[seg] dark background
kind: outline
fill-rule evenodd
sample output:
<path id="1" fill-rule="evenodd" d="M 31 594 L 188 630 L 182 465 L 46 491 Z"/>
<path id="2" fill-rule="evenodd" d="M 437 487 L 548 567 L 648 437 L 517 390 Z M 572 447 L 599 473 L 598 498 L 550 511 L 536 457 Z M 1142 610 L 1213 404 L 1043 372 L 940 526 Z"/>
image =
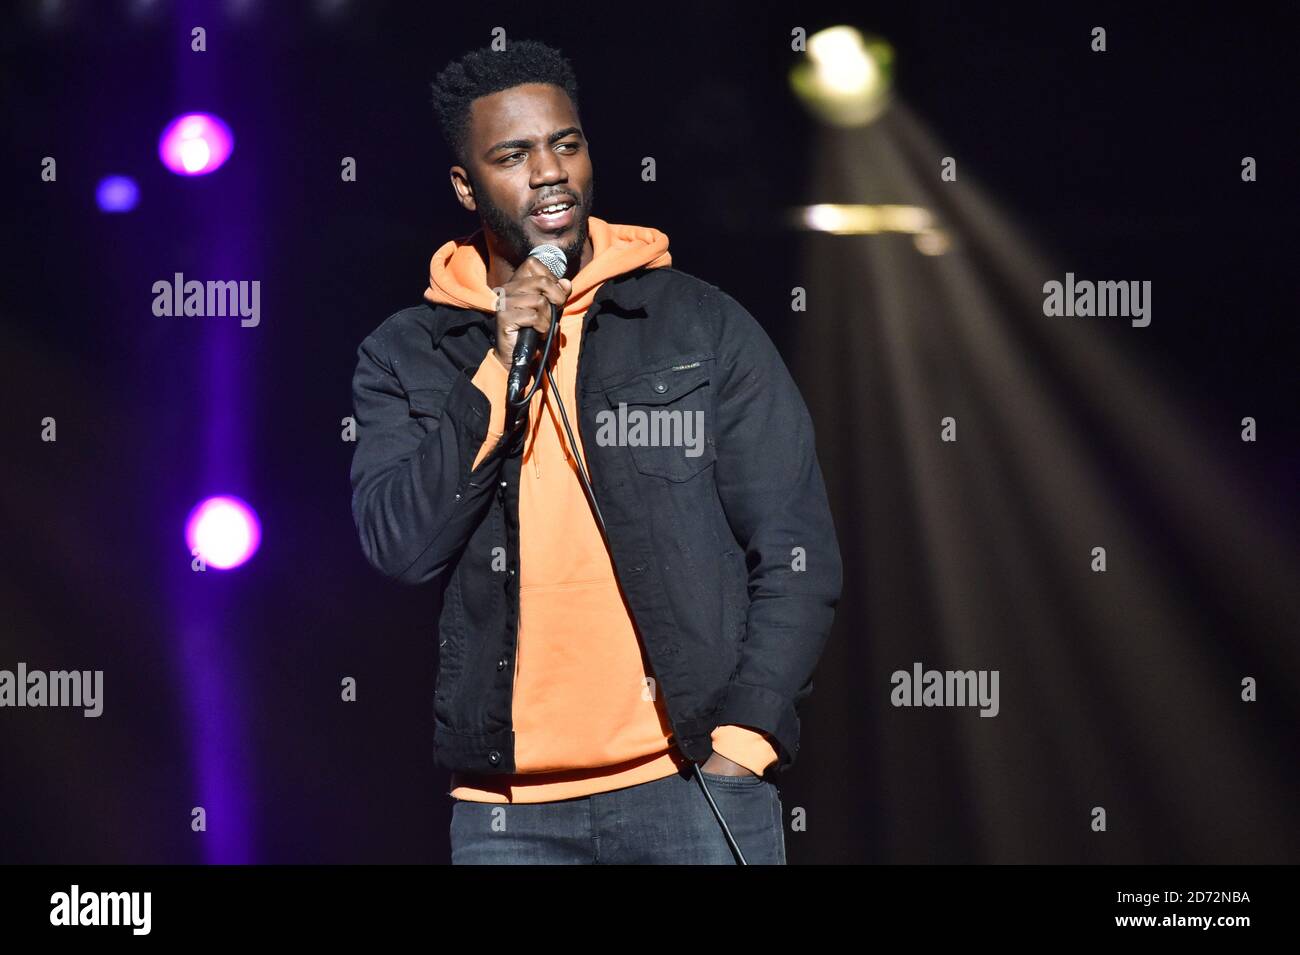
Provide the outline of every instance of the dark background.
<path id="1" fill-rule="evenodd" d="M 562 6 L 353 3 L 328 16 L 311 3 L 168 3 L 137 19 L 127 3 L 69 3 L 47 24 L 37 3 L 9 6 L 2 25 L 5 189 L 3 492 L 6 570 L 0 586 L 0 668 L 104 669 L 105 715 L 93 720 L 69 710 L 0 710 L 0 862 L 446 862 L 449 779 L 431 763 L 436 608 L 431 591 L 384 581 L 364 563 L 349 510 L 351 445 L 339 440 L 358 343 L 390 313 L 419 301 L 433 249 L 478 227 L 452 200 L 427 84 L 446 61 L 490 41 L 492 28 L 558 45 L 574 63 L 599 186 L 595 214 L 667 232 L 675 266 L 729 290 L 770 331 L 810 398 L 845 559 L 845 598 L 804 719 L 800 762 L 780 781 L 785 808 L 804 807 L 809 828 L 786 836 L 791 862 L 1296 862 L 1300 839 L 1296 807 L 1296 602 L 1296 567 L 1295 22 L 1281 5 L 1226 5 L 1216 13 L 1124 5 L 837 4 Z M 854 257 L 914 255 L 895 237 L 803 237 L 783 225 L 782 210 L 804 202 L 894 202 L 887 182 L 863 196 L 815 173 L 822 136 L 789 91 L 790 29 L 851 23 L 895 45 L 897 94 L 1032 246 L 1080 277 L 1153 281 L 1153 324 L 1080 320 L 1139 371 L 1142 388 L 1178 399 L 1232 489 L 1215 498 L 1227 526 L 1243 502 L 1265 517 L 1267 567 L 1184 550 L 1176 523 L 1147 502 L 1197 483 L 1196 471 L 1147 481 L 1082 402 L 1064 407 L 1156 562 L 1143 568 L 1194 625 L 1160 632 L 1141 600 L 1155 585 L 1082 597 L 1108 615 L 1109 640 L 1066 609 L 1086 580 L 1041 588 L 1069 620 L 1037 632 L 988 629 L 986 643 L 948 640 L 914 524 L 881 518 L 890 467 L 900 495 L 923 477 L 903 470 L 890 437 L 854 421 L 893 400 L 848 325 L 872 322 L 875 279 L 855 285 Z M 261 552 L 236 573 L 191 574 L 181 523 L 199 497 L 223 490 L 254 502 L 264 525 Z M 889 673 L 919 660 L 933 666 L 1001 668 L 1002 715 L 888 707 Z M 189 278 L 260 278 L 262 322 L 153 317 L 151 284 L 180 270 Z M 156 136 L 172 115 L 194 109 L 219 113 L 236 132 L 234 156 L 216 175 L 184 180 L 158 164 Z M 98 213 L 94 184 L 114 171 L 137 178 L 142 202 L 129 216 Z M 1170 645 L 1217 681 L 1211 694 L 1183 694 L 1160 656 Z M 999 560 L 996 521 L 985 528 L 989 590 L 1015 594 L 1016 564 Z M 836 387 L 816 387 L 820 355 L 837 355 Z M 1050 652 L 1071 686 L 1050 682 L 1034 654 Z M 789 312 L 790 288 L 812 289 L 810 314 Z M 1259 703 L 1237 702 L 1241 675 L 1260 679 Z M 1245 414 L 1261 419 L 1259 443 L 1236 440 Z M 850 450 L 874 458 L 873 481 L 849 466 Z M 1088 811 L 1108 806 L 1109 832 L 1090 832 Z M 190 26 L 207 27 L 207 53 L 189 51 Z M 1089 52 L 1090 29 L 1107 27 L 1109 52 Z M 208 833 L 190 832 L 193 805 L 208 807 Z M 358 679 L 358 703 L 339 702 L 342 677 Z M 42 156 L 57 157 L 58 183 L 40 182 Z M 358 182 L 339 181 L 341 157 L 357 157 Z M 58 419 L 58 443 L 38 440 L 43 416 Z M 1259 182 L 1240 181 L 1243 155 L 1258 159 Z M 640 181 L 641 156 L 656 157 L 658 181 Z M 1049 475 L 1063 463 L 1046 456 L 1027 465 Z M 964 412 L 996 418 L 999 406 L 971 404 Z M 1053 372 L 1020 336 L 1028 364 Z"/>

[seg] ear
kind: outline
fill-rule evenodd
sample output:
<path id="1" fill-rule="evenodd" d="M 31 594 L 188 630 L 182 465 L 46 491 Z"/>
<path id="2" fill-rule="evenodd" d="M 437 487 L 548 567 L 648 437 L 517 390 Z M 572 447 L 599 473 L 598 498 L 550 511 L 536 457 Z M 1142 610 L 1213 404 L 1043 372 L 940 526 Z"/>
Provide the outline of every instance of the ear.
<path id="1" fill-rule="evenodd" d="M 449 176 L 454 195 L 458 203 L 466 210 L 472 212 L 476 211 L 476 201 L 474 193 L 474 189 L 467 172 L 463 166 L 453 165 L 449 171 Z"/>

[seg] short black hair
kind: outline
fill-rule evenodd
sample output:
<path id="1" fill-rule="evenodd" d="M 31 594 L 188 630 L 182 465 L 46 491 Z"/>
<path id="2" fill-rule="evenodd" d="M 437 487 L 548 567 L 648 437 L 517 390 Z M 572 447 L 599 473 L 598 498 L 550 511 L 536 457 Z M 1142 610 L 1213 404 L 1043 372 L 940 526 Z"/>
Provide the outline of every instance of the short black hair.
<path id="1" fill-rule="evenodd" d="M 578 109 L 578 85 L 572 66 L 559 50 L 539 41 L 521 40 L 509 43 L 503 51 L 486 47 L 472 51 L 447 65 L 432 82 L 433 104 L 445 139 L 457 163 L 468 167 L 467 152 L 471 103 L 477 98 L 527 83 L 553 84 L 564 90 L 577 113 Z"/>

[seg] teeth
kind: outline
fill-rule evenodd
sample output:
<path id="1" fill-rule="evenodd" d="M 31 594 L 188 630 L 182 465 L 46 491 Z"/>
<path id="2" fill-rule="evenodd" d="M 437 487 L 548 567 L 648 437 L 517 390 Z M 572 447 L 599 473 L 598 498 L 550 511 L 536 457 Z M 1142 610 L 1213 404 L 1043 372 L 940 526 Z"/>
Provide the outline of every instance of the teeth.
<path id="1" fill-rule="evenodd" d="M 540 209 L 538 214 L 553 214 L 571 207 L 571 203 L 558 203 Z"/>

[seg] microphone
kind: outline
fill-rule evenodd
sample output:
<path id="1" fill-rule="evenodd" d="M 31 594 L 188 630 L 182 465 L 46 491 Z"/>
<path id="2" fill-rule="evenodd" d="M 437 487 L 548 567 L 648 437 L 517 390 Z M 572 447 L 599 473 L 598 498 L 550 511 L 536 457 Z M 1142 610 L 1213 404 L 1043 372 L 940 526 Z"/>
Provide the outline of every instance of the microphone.
<path id="1" fill-rule="evenodd" d="M 519 330 L 508 375 L 507 402 L 510 407 L 517 405 L 526 383 L 533 353 L 537 346 L 538 333 L 535 328 L 526 327 Z M 538 258 L 554 276 L 557 280 L 563 277 L 567 268 L 567 256 L 558 246 L 544 243 L 532 249 L 528 256 Z M 559 321 L 559 308 L 552 302 L 551 307 L 552 324 Z"/>

